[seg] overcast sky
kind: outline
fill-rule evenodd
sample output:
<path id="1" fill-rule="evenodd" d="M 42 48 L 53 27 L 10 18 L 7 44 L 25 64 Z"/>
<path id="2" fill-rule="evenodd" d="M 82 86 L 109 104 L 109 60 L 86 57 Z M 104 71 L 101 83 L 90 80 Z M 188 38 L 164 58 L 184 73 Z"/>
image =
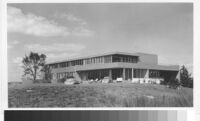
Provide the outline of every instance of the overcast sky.
<path id="1" fill-rule="evenodd" d="M 173 64 L 186 65 L 192 73 L 193 65 L 193 9 L 192 4 L 188 3 L 187 4 L 181 3 L 143 3 L 121 4 L 123 3 L 111 4 L 57 4 L 51 3 L 53 4 L 8 4 L 7 12 L 8 46 L 8 69 L 9 81 L 20 81 L 21 76 L 23 73 L 20 65 L 22 57 L 32 51 L 47 54 L 47 61 L 61 60 L 80 56 L 113 51 L 132 52 L 141 52 L 157 54 L 160 64 Z"/>

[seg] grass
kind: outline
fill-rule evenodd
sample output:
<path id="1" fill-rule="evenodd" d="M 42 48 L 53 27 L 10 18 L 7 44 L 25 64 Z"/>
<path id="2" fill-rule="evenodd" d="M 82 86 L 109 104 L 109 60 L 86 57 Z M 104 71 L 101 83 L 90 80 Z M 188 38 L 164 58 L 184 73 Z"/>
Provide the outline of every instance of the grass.
<path id="1" fill-rule="evenodd" d="M 183 88 L 179 90 L 171 89 L 166 87 L 162 85 L 144 84 L 120 83 L 111 83 L 109 84 L 90 84 L 68 85 L 62 85 L 56 84 L 58 85 L 46 84 L 37 84 L 30 86 L 24 87 L 20 85 L 9 88 L 8 92 L 9 96 L 9 107 L 193 107 L 193 89 L 189 88 Z"/>

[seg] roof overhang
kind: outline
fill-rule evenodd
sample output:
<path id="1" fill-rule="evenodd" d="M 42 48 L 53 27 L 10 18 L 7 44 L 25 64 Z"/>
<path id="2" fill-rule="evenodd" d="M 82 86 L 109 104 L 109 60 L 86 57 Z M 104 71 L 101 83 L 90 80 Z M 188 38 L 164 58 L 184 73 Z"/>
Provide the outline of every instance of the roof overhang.
<path id="1" fill-rule="evenodd" d="M 63 68 L 53 69 L 54 70 L 57 72 L 72 71 L 85 71 L 94 70 L 107 69 L 122 68 L 126 68 L 143 69 L 159 70 L 166 71 L 179 71 L 179 65 L 157 65 L 141 63 L 139 64 L 126 63 L 118 62 L 114 62 L 116 63 L 112 63 L 96 64 L 91 64 L 79 66 L 75 66 L 67 67 Z"/>

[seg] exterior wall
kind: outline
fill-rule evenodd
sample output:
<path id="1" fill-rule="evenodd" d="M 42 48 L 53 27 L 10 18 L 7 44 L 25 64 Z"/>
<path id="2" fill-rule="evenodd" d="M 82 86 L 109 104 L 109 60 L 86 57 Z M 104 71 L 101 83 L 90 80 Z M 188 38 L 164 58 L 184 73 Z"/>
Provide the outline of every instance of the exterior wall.
<path id="1" fill-rule="evenodd" d="M 158 56 L 156 55 L 150 54 L 138 53 L 139 55 L 139 59 L 140 59 L 139 63 L 153 64 L 158 64 Z"/>

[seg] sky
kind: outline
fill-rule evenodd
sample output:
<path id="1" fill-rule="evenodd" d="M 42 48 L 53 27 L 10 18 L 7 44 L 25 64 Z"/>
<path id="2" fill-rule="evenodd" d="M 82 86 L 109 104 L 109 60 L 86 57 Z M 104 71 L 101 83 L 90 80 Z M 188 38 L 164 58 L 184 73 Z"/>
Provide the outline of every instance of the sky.
<path id="1" fill-rule="evenodd" d="M 35 4 L 26 3 L 21 4 L 7 4 L 7 36 L 8 58 L 8 81 L 21 81 L 21 76 L 23 72 L 21 65 L 22 58 L 31 51 L 46 54 L 47 56 L 47 62 L 52 62 L 58 60 L 63 60 L 76 57 L 101 53 L 116 51 L 129 52 L 129 53 L 140 52 L 156 54 L 158 55 L 158 60 L 159 64 L 170 65 L 178 64 L 179 65 L 185 65 L 192 74 L 193 66 L 193 7 L 191 3 L 110 3 L 41 3 Z"/>

